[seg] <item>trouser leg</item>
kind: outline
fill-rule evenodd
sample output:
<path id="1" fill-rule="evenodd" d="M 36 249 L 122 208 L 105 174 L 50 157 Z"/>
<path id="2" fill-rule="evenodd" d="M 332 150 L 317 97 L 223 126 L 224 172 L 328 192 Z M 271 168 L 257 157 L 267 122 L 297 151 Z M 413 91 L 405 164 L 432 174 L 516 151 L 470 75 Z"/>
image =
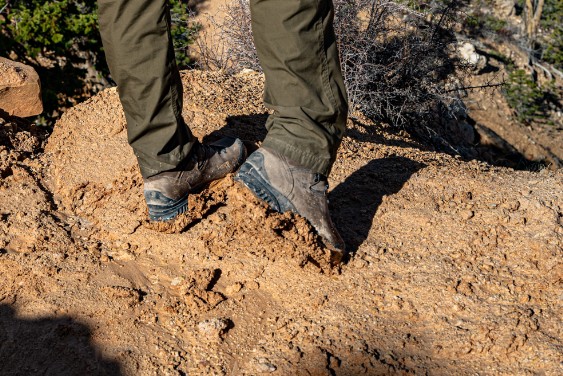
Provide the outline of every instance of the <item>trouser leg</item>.
<path id="1" fill-rule="evenodd" d="M 137 157 L 143 177 L 148 177 L 163 171 L 174 169 L 188 154 L 193 144 L 194 138 L 181 116 L 182 106 L 182 86 L 178 69 L 176 65 L 170 32 L 170 12 L 167 0 L 98 0 L 100 30 L 107 61 L 113 78 L 117 84 L 120 98 L 126 115 L 128 135 L 128 140 Z"/>
<path id="2" fill-rule="evenodd" d="M 328 175 L 336 156 L 336 152 L 344 133 L 347 115 L 347 98 L 341 71 L 333 26 L 334 13 L 332 0 L 251 0 L 252 23 L 254 39 L 261 65 L 265 73 L 266 83 L 264 96 L 266 105 L 274 110 L 267 122 L 268 133 L 263 145 L 276 150 L 295 162 L 311 169 L 316 172 Z"/>

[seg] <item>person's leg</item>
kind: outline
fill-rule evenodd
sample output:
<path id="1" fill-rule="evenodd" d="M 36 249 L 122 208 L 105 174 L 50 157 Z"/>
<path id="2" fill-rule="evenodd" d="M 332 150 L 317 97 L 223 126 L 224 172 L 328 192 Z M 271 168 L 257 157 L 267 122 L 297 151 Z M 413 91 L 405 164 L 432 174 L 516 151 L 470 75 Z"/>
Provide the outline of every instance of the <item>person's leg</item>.
<path id="1" fill-rule="evenodd" d="M 347 97 L 341 72 L 333 25 L 333 6 L 331 0 L 251 0 L 253 35 L 259 58 L 266 77 L 265 104 L 275 110 L 267 122 L 268 134 L 260 149 L 253 153 L 241 167 L 236 177 L 259 198 L 267 202 L 273 209 L 281 212 L 293 211 L 306 218 L 315 228 L 326 244 L 336 251 L 337 260 L 344 256 L 345 246 L 330 217 L 326 193 L 328 186 L 326 177 L 329 173 L 345 129 L 347 114 Z"/>
<path id="2" fill-rule="evenodd" d="M 127 120 L 128 140 L 137 157 L 144 183 L 144 194 L 151 220 L 162 221 L 172 219 L 187 210 L 188 194 L 193 190 L 222 177 L 238 168 L 246 156 L 246 149 L 239 139 L 224 139 L 209 145 L 202 145 L 193 137 L 182 117 L 182 86 L 175 58 L 170 31 L 170 13 L 168 0 L 98 0 L 100 30 L 108 64 L 113 78 L 117 82 L 119 95 Z"/>
<path id="3" fill-rule="evenodd" d="M 181 116 L 182 106 L 182 86 L 178 69 L 176 65 L 170 31 L 170 13 L 167 0 L 98 0 L 100 31 L 107 60 L 112 77 L 118 85 L 119 94 L 127 120 L 128 140 L 137 156 L 142 175 L 146 178 L 167 170 L 174 169 L 189 153 L 194 143 L 194 138 Z"/>
<path id="4" fill-rule="evenodd" d="M 344 133 L 348 110 L 346 92 L 342 76 L 333 25 L 334 12 L 332 0 L 251 0 L 252 24 L 254 39 L 260 62 L 266 76 L 265 97 L 265 104 L 276 112 L 267 121 L 268 133 L 263 145 L 279 152 L 298 164 L 309 168 L 324 175 L 328 175 L 335 158 L 336 152 Z"/>

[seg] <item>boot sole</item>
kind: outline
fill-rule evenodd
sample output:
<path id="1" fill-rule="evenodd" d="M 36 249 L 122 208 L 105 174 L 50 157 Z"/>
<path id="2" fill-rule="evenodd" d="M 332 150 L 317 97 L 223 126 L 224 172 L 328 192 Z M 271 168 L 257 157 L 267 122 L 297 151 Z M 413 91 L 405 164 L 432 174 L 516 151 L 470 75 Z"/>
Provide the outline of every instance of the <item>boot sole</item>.
<path id="1" fill-rule="evenodd" d="M 164 206 L 156 205 L 148 205 L 149 217 L 150 221 L 157 221 L 161 222 L 170 220 L 187 211 L 188 207 L 188 199 L 189 193 L 183 197 L 177 200 L 172 202 L 168 205 Z"/>
<path id="2" fill-rule="evenodd" d="M 249 163 L 244 163 L 234 178 L 234 180 L 243 184 L 259 199 L 267 203 L 272 209 L 281 213 L 288 211 L 297 212 L 295 208 L 287 198 L 269 184 L 265 178 L 261 176 L 255 167 Z"/>

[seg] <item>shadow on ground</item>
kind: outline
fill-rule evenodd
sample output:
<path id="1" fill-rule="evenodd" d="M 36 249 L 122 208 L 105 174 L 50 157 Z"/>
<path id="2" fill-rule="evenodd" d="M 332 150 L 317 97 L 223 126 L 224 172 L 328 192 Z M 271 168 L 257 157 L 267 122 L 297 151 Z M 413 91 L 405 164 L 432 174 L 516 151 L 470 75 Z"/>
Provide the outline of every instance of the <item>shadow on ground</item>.
<path id="1" fill-rule="evenodd" d="M 373 219 L 384 197 L 399 192 L 412 175 L 427 165 L 402 157 L 390 157 L 373 160 L 353 173 L 343 182 L 337 186 L 330 194 L 331 214 L 336 226 L 339 230 L 350 252 L 355 252 L 366 239 L 372 226 Z"/>
<path id="2" fill-rule="evenodd" d="M 8 305 L 0 304 L 0 374 L 8 376 L 25 375 L 98 375 L 117 376 L 122 375 L 121 368 L 117 362 L 105 359 L 103 357 L 92 343 L 91 330 L 86 326 L 69 317 L 29 319 L 17 318 L 14 309 Z"/>
<path id="3" fill-rule="evenodd" d="M 372 125 L 367 125 L 358 120 L 353 118 L 355 129 L 348 129 L 346 135 L 358 141 L 391 146 L 416 148 L 423 151 L 440 152 L 455 156 L 461 156 L 465 161 L 476 160 L 485 162 L 493 166 L 506 167 L 518 170 L 537 171 L 545 167 L 545 162 L 528 159 L 513 146 L 492 130 L 474 121 L 470 118 L 466 119 L 475 134 L 476 140 L 474 144 L 461 143 L 457 144 L 447 138 L 456 138 L 445 129 L 437 128 L 437 133 L 431 137 L 424 135 L 422 129 L 416 132 L 409 131 L 410 140 L 400 135 L 402 129 L 390 127 L 376 127 Z"/>
<path id="4" fill-rule="evenodd" d="M 227 125 L 220 129 L 204 137 L 204 142 L 217 140 L 222 137 L 237 137 L 244 141 L 250 152 L 257 148 L 255 144 L 264 140 L 266 136 L 267 132 L 265 125 L 268 118 L 268 113 L 262 114 L 253 114 L 238 116 L 230 116 L 226 118 Z"/>

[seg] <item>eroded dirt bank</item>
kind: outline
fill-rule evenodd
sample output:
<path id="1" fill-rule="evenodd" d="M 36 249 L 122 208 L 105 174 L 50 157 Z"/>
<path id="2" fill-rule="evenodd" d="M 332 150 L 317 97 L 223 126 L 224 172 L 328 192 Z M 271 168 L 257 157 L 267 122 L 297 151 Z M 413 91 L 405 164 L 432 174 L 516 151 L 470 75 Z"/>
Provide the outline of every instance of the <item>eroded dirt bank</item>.
<path id="1" fill-rule="evenodd" d="M 434 153 L 413 141 L 361 120 L 351 121 L 331 178 L 332 214 L 354 256 L 337 271 L 329 267 L 325 250 L 303 219 L 269 212 L 229 178 L 192 197 L 191 213 L 170 226 L 157 228 L 147 223 L 142 193 L 142 182 L 126 140 L 124 119 L 115 89 L 110 89 L 65 113 L 48 140 L 45 154 L 36 155 L 43 138 L 24 126 L 4 122 L 0 134 L 0 374 L 27 374 L 220 375 L 272 375 L 487 374 L 561 374 L 562 339 L 561 316 L 563 174 L 545 170 L 538 173 L 515 171 Z M 251 72 L 231 78 L 218 73 L 189 72 L 183 75 L 186 93 L 184 115 L 197 135 L 237 134 L 250 143 L 263 139 L 265 111 L 261 104 L 262 77 Z"/>

